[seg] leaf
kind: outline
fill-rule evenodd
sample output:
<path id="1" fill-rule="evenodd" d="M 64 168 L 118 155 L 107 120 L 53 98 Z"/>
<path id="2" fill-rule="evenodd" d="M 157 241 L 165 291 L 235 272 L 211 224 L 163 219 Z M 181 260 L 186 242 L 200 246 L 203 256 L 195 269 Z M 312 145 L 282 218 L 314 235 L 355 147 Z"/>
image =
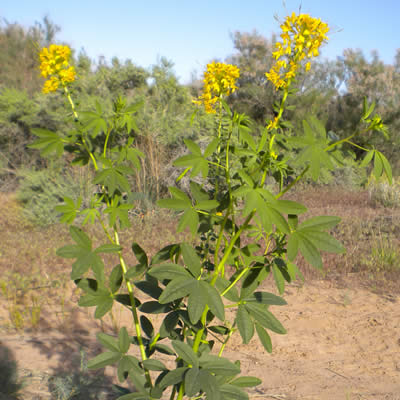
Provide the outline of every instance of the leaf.
<path id="1" fill-rule="evenodd" d="M 94 253 L 117 253 L 122 250 L 122 247 L 118 245 L 114 244 L 104 244 L 95 249 Z"/>
<path id="2" fill-rule="evenodd" d="M 308 219 L 304 221 L 299 225 L 298 230 L 305 228 L 311 228 L 319 230 L 328 230 L 336 226 L 341 220 L 341 218 L 334 216 L 316 216 L 318 217 L 313 217 Z"/>
<path id="3" fill-rule="evenodd" d="M 192 366 L 198 367 L 199 365 L 198 357 L 197 356 L 193 350 L 187 343 L 176 340 L 172 340 L 174 341 L 171 341 L 172 346 L 180 358 L 181 358 L 187 363 Z"/>
<path id="4" fill-rule="evenodd" d="M 240 304 L 237 311 L 236 320 L 237 325 L 244 344 L 248 344 L 254 334 L 254 326 L 253 322 L 250 317 L 248 312 L 244 306 L 244 305 Z"/>
<path id="5" fill-rule="evenodd" d="M 109 297 L 103 297 L 99 298 L 99 301 L 98 301 L 96 310 L 94 315 L 96 319 L 99 319 L 103 317 L 106 313 L 110 311 L 113 305 L 113 300 L 112 298 L 108 296 Z"/>
<path id="6" fill-rule="evenodd" d="M 278 200 L 277 202 L 273 204 L 274 208 L 275 208 L 280 212 L 286 214 L 298 215 L 306 212 L 307 208 L 303 205 L 299 203 L 293 201 L 287 200 Z"/>
<path id="7" fill-rule="evenodd" d="M 106 334 L 102 332 L 100 332 L 96 334 L 96 336 L 98 340 L 104 347 L 113 352 L 119 352 L 120 350 L 117 339 L 114 337 Z"/>
<path id="8" fill-rule="evenodd" d="M 178 232 L 182 232 L 188 226 L 191 233 L 193 237 L 196 235 L 197 229 L 199 222 L 199 218 L 198 214 L 194 209 L 190 208 L 188 208 L 181 217 L 178 224 L 177 231 Z"/>
<path id="9" fill-rule="evenodd" d="M 171 371 L 170 371 L 163 377 L 159 383 L 159 386 L 164 389 L 165 388 L 169 386 L 177 384 L 183 381 L 183 376 L 188 369 L 187 367 L 180 367 L 176 369 Z"/>
<path id="10" fill-rule="evenodd" d="M 245 376 L 237 378 L 230 382 L 230 385 L 234 385 L 240 387 L 252 387 L 260 385 L 262 382 L 259 378 L 251 376 Z"/>
<path id="11" fill-rule="evenodd" d="M 182 243 L 181 246 L 182 254 L 185 264 L 194 277 L 197 278 L 200 276 L 201 270 L 201 261 L 194 248 L 190 245 L 186 243 Z"/>
<path id="12" fill-rule="evenodd" d="M 185 392 L 187 396 L 192 397 L 196 395 L 200 390 L 200 385 L 199 376 L 200 372 L 199 368 L 195 367 L 192 367 L 186 372 L 184 380 L 185 386 Z"/>
<path id="13" fill-rule="evenodd" d="M 177 299 L 182 298 L 188 295 L 197 281 L 192 278 L 180 277 L 175 279 L 168 283 L 160 297 L 159 301 L 162 305 L 173 301 Z"/>
<path id="14" fill-rule="evenodd" d="M 302 254 L 304 257 L 309 263 L 317 268 L 322 269 L 323 265 L 322 264 L 322 259 L 320 253 L 318 249 L 308 237 L 300 232 L 296 232 L 299 239 L 299 249 Z"/>
<path id="15" fill-rule="evenodd" d="M 193 288 L 189 295 L 187 307 L 189 315 L 190 320 L 194 325 L 198 322 L 204 310 L 207 303 L 207 292 L 205 288 L 198 282 Z"/>
<path id="16" fill-rule="evenodd" d="M 369 150 L 360 164 L 361 167 L 366 167 L 371 161 L 374 156 L 375 152 L 375 150 Z"/>
<path id="17" fill-rule="evenodd" d="M 215 377 L 209 372 L 205 370 L 201 369 L 199 373 L 198 378 L 200 384 L 201 390 L 205 391 L 207 396 L 207 400 L 220 400 L 221 398 L 221 394 L 219 390 L 219 386 L 217 381 Z"/>
<path id="18" fill-rule="evenodd" d="M 88 250 L 91 250 L 92 244 L 92 242 L 85 232 L 81 229 L 75 226 L 70 226 L 70 234 L 73 240 L 81 247 Z"/>
<path id="19" fill-rule="evenodd" d="M 87 366 L 90 369 L 98 369 L 103 368 L 109 365 L 113 365 L 121 359 L 121 354 L 118 352 L 105 352 L 100 354 L 94 358 L 88 361 Z"/>
<path id="20" fill-rule="evenodd" d="M 251 302 L 255 302 L 268 305 L 287 305 L 287 302 L 281 297 L 280 297 L 268 292 L 263 292 L 257 291 L 259 292 L 254 292 L 251 296 L 244 299 L 246 303 Z"/>
<path id="21" fill-rule="evenodd" d="M 240 368 L 235 364 L 223 357 L 219 357 L 215 355 L 207 354 L 203 355 L 199 358 L 200 367 L 208 371 L 217 375 L 227 376 L 231 376 L 240 373 Z"/>
<path id="22" fill-rule="evenodd" d="M 139 366 L 139 361 L 136 357 L 129 355 L 124 355 L 120 360 L 118 364 L 118 367 L 117 372 L 119 381 L 122 382 L 126 379 L 128 375 L 131 370 L 136 373 L 138 374 L 142 374 L 144 373 L 143 369 Z"/>
<path id="23" fill-rule="evenodd" d="M 118 341 L 119 351 L 122 353 L 126 353 L 128 350 L 130 346 L 131 340 L 125 327 L 123 327 L 119 330 Z"/>
<path id="24" fill-rule="evenodd" d="M 300 234 L 304 235 L 320 250 L 333 253 L 344 253 L 345 249 L 341 243 L 336 239 L 327 233 L 310 229 L 302 229 Z"/>
<path id="25" fill-rule="evenodd" d="M 225 312 L 224 305 L 222 301 L 221 297 L 217 290 L 207 282 L 205 281 L 199 281 L 200 285 L 204 288 L 207 294 L 207 304 L 209 307 L 211 311 L 216 317 L 222 321 L 224 321 L 225 317 Z"/>
<path id="26" fill-rule="evenodd" d="M 163 371 L 167 370 L 166 366 L 160 361 L 155 359 L 147 359 L 142 362 L 143 366 L 148 370 L 153 371 Z"/>
<path id="27" fill-rule="evenodd" d="M 116 293 L 119 289 L 120 288 L 123 281 L 123 272 L 122 268 L 120 264 L 117 264 L 113 269 L 109 277 L 109 281 L 110 289 L 112 293 Z"/>
<path id="28" fill-rule="evenodd" d="M 256 322 L 255 325 L 256 331 L 261 343 L 263 346 L 267 351 L 267 352 L 272 353 L 272 344 L 271 339 L 268 333 L 260 324 Z"/>
<path id="29" fill-rule="evenodd" d="M 191 276 L 187 270 L 183 266 L 176 264 L 168 263 L 154 266 L 148 271 L 149 275 L 154 277 L 161 281 L 165 279 L 171 280 L 175 279 L 179 277 L 186 278 L 191 278 Z"/>
<path id="30" fill-rule="evenodd" d="M 260 304 L 252 303 L 246 303 L 245 306 L 248 312 L 264 327 L 276 333 L 281 334 L 285 334 L 286 332 L 285 328 L 282 325 L 273 315 L 272 313 L 268 311 L 265 307 Z"/>
<path id="31" fill-rule="evenodd" d="M 249 397 L 247 393 L 240 389 L 236 386 L 229 384 L 225 384 L 219 387 L 219 389 L 221 393 L 224 400 L 249 400 Z"/>
<path id="32" fill-rule="evenodd" d="M 283 294 L 284 292 L 285 284 L 285 280 L 280 269 L 279 269 L 275 263 L 272 265 L 272 269 L 275 282 L 277 287 L 280 294 Z"/>

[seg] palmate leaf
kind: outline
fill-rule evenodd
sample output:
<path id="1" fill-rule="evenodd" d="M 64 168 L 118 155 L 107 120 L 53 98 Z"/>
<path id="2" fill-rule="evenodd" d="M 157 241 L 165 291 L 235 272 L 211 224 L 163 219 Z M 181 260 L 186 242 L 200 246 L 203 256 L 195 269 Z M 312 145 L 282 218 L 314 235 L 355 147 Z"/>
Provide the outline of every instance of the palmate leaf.
<path id="1" fill-rule="evenodd" d="M 55 155 L 58 159 L 63 154 L 64 148 L 64 144 L 63 140 L 57 133 L 50 131 L 46 129 L 38 128 L 31 128 L 32 133 L 39 137 L 39 139 L 37 139 L 31 144 L 27 146 L 30 148 L 39 149 L 41 156 L 46 157 L 50 157 L 48 156 Z"/>
<path id="2" fill-rule="evenodd" d="M 72 199 L 68 197 L 64 197 L 64 203 L 66 204 L 56 206 L 54 210 L 63 214 L 60 219 L 60 222 L 69 224 L 73 223 L 76 217 L 79 212 L 82 202 L 82 198 L 78 196 L 78 198 L 75 205 L 75 203 Z"/>
<path id="3" fill-rule="evenodd" d="M 198 281 L 200 285 L 204 290 L 207 294 L 207 304 L 212 312 L 216 317 L 222 321 L 224 321 L 225 317 L 225 309 L 220 295 L 214 286 L 205 281 L 201 280 L 202 281 Z"/>
<path id="4" fill-rule="evenodd" d="M 133 174 L 133 171 L 129 168 L 121 166 L 115 167 L 111 166 L 97 172 L 93 181 L 94 184 L 100 184 L 106 187 L 110 195 L 114 194 L 116 190 L 120 190 L 120 192 L 130 192 L 130 185 L 128 179 L 125 177 L 129 174 Z"/>
<path id="5" fill-rule="evenodd" d="M 287 252 L 289 261 L 294 261 L 299 250 L 307 261 L 312 265 L 320 269 L 322 268 L 322 259 L 320 251 L 324 251 L 336 253 L 343 253 L 345 249 L 340 242 L 326 232 L 325 231 L 335 226 L 340 222 L 340 217 L 320 216 L 311 218 L 301 223 L 297 228 L 297 230 L 290 235 L 288 241 Z"/>

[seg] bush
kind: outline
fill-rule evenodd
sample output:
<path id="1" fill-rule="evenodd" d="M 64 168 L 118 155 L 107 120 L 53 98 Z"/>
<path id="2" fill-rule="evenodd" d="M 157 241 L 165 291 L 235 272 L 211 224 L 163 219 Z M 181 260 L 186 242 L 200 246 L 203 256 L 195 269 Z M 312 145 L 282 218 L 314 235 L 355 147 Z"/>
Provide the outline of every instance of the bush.
<path id="1" fill-rule="evenodd" d="M 58 170 L 52 168 L 38 171 L 20 170 L 18 174 L 22 179 L 17 195 L 18 200 L 22 202 L 25 216 L 33 223 L 40 226 L 46 226 L 57 222 L 59 214 L 55 211 L 55 207 L 63 202 L 63 197 L 69 197 L 75 201 L 81 196 L 84 205 L 95 189 L 94 185 L 90 183 L 91 177 L 87 174 L 83 174 L 72 170 L 68 171 Z"/>

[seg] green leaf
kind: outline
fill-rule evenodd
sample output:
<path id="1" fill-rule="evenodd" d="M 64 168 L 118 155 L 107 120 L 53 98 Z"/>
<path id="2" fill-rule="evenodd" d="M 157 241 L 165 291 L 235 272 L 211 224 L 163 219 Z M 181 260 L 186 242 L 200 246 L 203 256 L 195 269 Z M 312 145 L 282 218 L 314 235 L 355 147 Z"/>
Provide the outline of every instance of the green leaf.
<path id="1" fill-rule="evenodd" d="M 221 394 L 219 390 L 219 386 L 216 377 L 214 376 L 209 372 L 205 370 L 201 369 L 199 373 L 198 378 L 200 384 L 201 390 L 205 391 L 206 392 L 207 400 L 221 400 Z"/>
<path id="2" fill-rule="evenodd" d="M 161 281 L 165 279 L 171 280 L 175 279 L 179 277 L 185 278 L 187 279 L 192 277 L 187 270 L 182 266 L 177 264 L 167 263 L 163 263 L 165 264 L 158 265 L 151 267 L 147 274 L 154 277 Z"/>
<path id="3" fill-rule="evenodd" d="M 369 150 L 360 164 L 361 167 L 366 167 L 371 161 L 374 156 L 375 152 L 375 150 Z"/>
<path id="4" fill-rule="evenodd" d="M 329 234 L 325 232 L 318 231 L 311 229 L 301 229 L 301 235 L 305 236 L 320 250 L 333 253 L 344 253 L 345 249 L 341 243 Z"/>
<path id="5" fill-rule="evenodd" d="M 127 378 L 127 376 L 131 370 L 137 374 L 143 374 L 144 370 L 139 366 L 139 361 L 136 357 L 129 355 L 124 355 L 120 360 L 118 364 L 118 367 L 117 372 L 119 381 L 122 382 Z"/>
<path id="6" fill-rule="evenodd" d="M 272 265 L 272 269 L 275 282 L 277 287 L 280 294 L 283 294 L 284 292 L 285 284 L 285 280 L 283 275 L 281 271 L 277 266 L 275 263 Z"/>
<path id="7" fill-rule="evenodd" d="M 183 377 L 185 373 L 188 369 L 187 367 L 180 367 L 176 369 L 171 371 L 170 371 L 163 377 L 159 383 L 159 386 L 164 389 L 165 388 L 169 386 L 177 384 L 183 381 Z"/>
<path id="8" fill-rule="evenodd" d="M 256 322 L 255 325 L 256 331 L 261 343 L 263 346 L 267 351 L 267 352 L 272 353 L 272 344 L 271 339 L 268 333 L 260 324 Z"/>
<path id="9" fill-rule="evenodd" d="M 118 337 L 118 341 L 119 351 L 122 353 L 126 353 L 129 349 L 131 341 L 130 336 L 129 336 L 126 328 L 124 327 L 122 327 L 119 331 Z"/>
<path id="10" fill-rule="evenodd" d="M 204 152 L 204 157 L 207 158 L 213 154 L 217 148 L 219 143 L 219 138 L 216 137 L 209 143 Z"/>
<path id="11" fill-rule="evenodd" d="M 219 357 L 215 355 L 207 354 L 203 354 L 199 360 L 201 368 L 205 369 L 211 373 L 218 375 L 227 376 L 232 376 L 240 373 L 240 368 L 235 364 L 223 357 Z"/>
<path id="12" fill-rule="evenodd" d="M 102 332 L 100 332 L 96 334 L 96 336 L 98 340 L 104 347 L 113 352 L 119 352 L 120 350 L 117 339 L 114 337 L 106 334 Z"/>
<path id="13" fill-rule="evenodd" d="M 205 281 L 201 281 L 199 282 L 202 287 L 203 287 L 207 294 L 207 304 L 209 307 L 211 311 L 216 317 L 222 321 L 224 321 L 225 317 L 225 312 L 224 305 L 222 301 L 221 297 L 217 290 L 207 282 Z"/>
<path id="14" fill-rule="evenodd" d="M 90 250 L 92 246 L 92 242 L 85 232 L 81 229 L 75 226 L 70 226 L 70 234 L 73 240 L 80 246 L 85 249 Z"/>
<path id="15" fill-rule="evenodd" d="M 201 150 L 199 146 L 196 143 L 189 139 L 184 139 L 184 142 L 187 147 L 192 154 L 200 156 L 201 154 Z"/>
<path id="16" fill-rule="evenodd" d="M 262 304 L 252 303 L 246 303 L 245 306 L 248 312 L 264 327 L 276 333 L 281 334 L 285 334 L 286 332 L 285 328 L 282 325 L 273 315 L 273 314 L 266 309 Z"/>
<path id="17" fill-rule="evenodd" d="M 188 226 L 190 231 L 193 236 L 195 236 L 196 235 L 197 229 L 199 222 L 199 218 L 198 214 L 194 209 L 190 208 L 188 208 L 184 213 L 180 219 L 178 224 L 177 231 L 178 232 L 182 232 Z"/>
<path id="18" fill-rule="evenodd" d="M 40 154 L 45 158 L 53 153 L 59 158 L 62 154 L 64 150 L 64 145 L 62 139 L 58 134 L 45 129 L 39 128 L 31 128 L 31 132 L 40 138 L 35 140 L 32 144 L 28 145 L 29 148 L 38 149 L 40 150 Z"/>
<path id="19" fill-rule="evenodd" d="M 319 230 L 328 230 L 336 226 L 341 220 L 341 218 L 334 216 L 316 216 L 318 217 L 313 217 L 308 219 L 304 221 L 299 225 L 298 230 L 305 228 L 311 228 Z"/>
<path id="20" fill-rule="evenodd" d="M 230 286 L 231 282 L 221 277 L 218 277 L 216 281 L 215 286 L 218 290 L 221 294 L 222 293 Z M 224 296 L 227 299 L 232 302 L 237 302 L 239 301 L 239 297 L 237 289 L 234 285 Z"/>
<path id="21" fill-rule="evenodd" d="M 121 359 L 121 354 L 118 352 L 105 352 L 100 354 L 94 358 L 88 361 L 87 366 L 90 369 L 98 369 L 103 368 L 109 365 L 113 365 Z"/>
<path id="22" fill-rule="evenodd" d="M 186 243 L 182 243 L 181 246 L 182 254 L 184 262 L 187 267 L 194 277 L 197 278 L 200 276 L 201 270 L 201 261 L 194 248 L 190 245 Z"/>
<path id="23" fill-rule="evenodd" d="M 383 169 L 387 177 L 389 184 L 392 185 L 392 171 L 391 166 L 388 160 L 387 159 L 381 152 L 377 151 L 376 152 L 375 158 L 376 157 L 378 156 L 382 164 Z"/>
<path id="24" fill-rule="evenodd" d="M 257 291 L 259 292 L 254 292 L 251 296 L 247 297 L 244 299 L 246 303 L 250 302 L 254 302 L 269 305 L 287 305 L 287 302 L 281 297 L 280 297 L 268 292 L 263 292 Z"/>
<path id="25" fill-rule="evenodd" d="M 207 292 L 199 282 L 193 286 L 191 293 L 189 295 L 187 307 L 190 320 L 195 325 L 199 320 L 204 310 L 207 303 Z"/>
<path id="26" fill-rule="evenodd" d="M 244 306 L 244 305 L 240 304 L 237 311 L 236 320 L 237 325 L 244 344 L 248 344 L 254 334 L 254 326 L 253 322 L 250 317 L 248 312 Z"/>
<path id="27" fill-rule="evenodd" d="M 240 389 L 236 386 L 229 384 L 225 384 L 219 387 L 219 389 L 224 400 L 249 400 L 249 397 L 247 393 Z"/>
<path id="28" fill-rule="evenodd" d="M 153 371 L 163 371 L 167 370 L 166 366 L 160 361 L 155 359 L 147 359 L 142 362 L 143 366 L 148 370 Z"/>
<path id="29" fill-rule="evenodd" d="M 112 244 L 105 244 L 100 246 L 93 251 L 96 253 L 117 253 L 122 250 L 122 247 L 118 245 Z"/>
<path id="30" fill-rule="evenodd" d="M 262 382 L 259 378 L 251 376 L 242 376 L 244 377 L 239 377 L 230 382 L 230 385 L 234 385 L 240 387 L 252 387 L 260 385 Z"/>
<path id="31" fill-rule="evenodd" d="M 198 367 L 199 365 L 198 357 L 197 356 L 191 347 L 186 343 L 176 340 L 172 340 L 174 341 L 171 341 L 172 346 L 180 358 L 181 358 L 187 363 L 192 366 Z"/>
<path id="32" fill-rule="evenodd" d="M 184 378 L 185 388 L 185 392 L 187 396 L 192 397 L 193 397 L 199 393 L 200 389 L 200 385 L 199 376 L 200 372 L 199 368 L 195 367 L 191 367 L 186 373 Z"/>
<path id="33" fill-rule="evenodd" d="M 219 202 L 215 200 L 204 200 L 200 202 L 198 202 L 195 206 L 195 208 L 199 210 L 206 210 L 206 211 L 214 209 L 218 207 L 219 206 Z"/>
<path id="34" fill-rule="evenodd" d="M 188 295 L 197 281 L 194 278 L 180 277 L 175 279 L 168 283 L 160 297 L 159 301 L 162 305 L 173 301 L 177 299 L 182 298 Z"/>
<path id="35" fill-rule="evenodd" d="M 273 204 L 274 208 L 275 208 L 280 212 L 286 214 L 298 215 L 306 212 L 307 208 L 303 205 L 299 203 L 293 201 L 287 200 L 278 200 L 277 202 Z"/>
<path id="36" fill-rule="evenodd" d="M 123 273 L 122 268 L 120 264 L 117 264 L 113 269 L 109 277 L 109 281 L 110 289 L 112 293 L 116 293 L 119 289 L 120 288 L 123 281 Z"/>
<path id="37" fill-rule="evenodd" d="M 304 257 L 309 263 L 317 268 L 322 269 L 323 265 L 322 264 L 322 259 L 319 250 L 309 238 L 301 232 L 296 232 L 299 239 L 299 249 Z"/>
<path id="38" fill-rule="evenodd" d="M 113 305 L 113 299 L 110 297 L 100 297 L 97 306 L 96 310 L 94 315 L 96 319 L 99 319 L 103 317 L 106 313 L 110 311 Z"/>

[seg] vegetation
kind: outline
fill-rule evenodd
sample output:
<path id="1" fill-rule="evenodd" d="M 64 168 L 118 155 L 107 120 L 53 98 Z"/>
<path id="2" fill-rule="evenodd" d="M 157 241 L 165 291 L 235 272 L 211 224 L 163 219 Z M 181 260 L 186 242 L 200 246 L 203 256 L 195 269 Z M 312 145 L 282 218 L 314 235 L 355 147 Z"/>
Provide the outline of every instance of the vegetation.
<path id="1" fill-rule="evenodd" d="M 32 42 L 42 47 L 52 43 L 59 28 L 46 18 L 30 30 L 8 23 L 0 31 L 6 67 L 0 88 L 0 175 L 2 191 L 18 190 L 18 198 L 24 209 L 22 214 L 13 197 L 6 196 L 14 211 L 4 226 L 9 226 L 0 255 L 11 255 L 7 244 L 30 235 L 27 254 L 46 254 L 55 259 L 55 250 L 67 237 L 67 231 L 55 223 L 61 213 L 63 222 L 85 224 L 99 220 L 100 224 L 84 229 L 73 227 L 69 230 L 76 244 L 63 247 L 57 254 L 75 260 L 72 277 L 80 290 L 72 289 L 64 272 L 49 271 L 42 258 L 29 277 L 15 267 L 1 278 L 1 295 L 8 305 L 10 330 L 39 329 L 44 324 L 43 311 L 55 300 L 60 311 L 59 327 L 68 323 L 67 297 L 81 295 L 80 305 L 97 307 L 95 318 L 109 318 L 119 336 L 102 333 L 97 337 L 108 350 L 89 362 L 90 367 L 101 367 L 118 362 L 118 377 L 122 383 L 128 378 L 141 395 L 119 387 L 124 399 L 158 397 L 171 385 L 171 399 L 205 393 L 209 399 L 246 397 L 241 387 L 259 384 L 254 377 L 231 378 L 241 370 L 237 364 L 207 356 L 215 342 L 206 338 L 209 330 L 221 339 L 220 357 L 227 341 L 237 329 L 245 344 L 256 332 L 266 350 L 272 350 L 267 329 L 284 334 L 284 327 L 269 313 L 256 307 L 261 304 L 285 304 L 280 297 L 256 290 L 270 272 L 280 293 L 296 276 L 316 274 L 305 263 L 322 266 L 321 249 L 341 253 L 342 245 L 324 231 L 333 228 L 333 235 L 347 244 L 364 235 L 366 239 L 350 254 L 325 257 L 327 277 L 337 273 L 337 263 L 343 275 L 356 271 L 367 281 L 388 285 L 398 273 L 399 246 L 394 231 L 387 232 L 384 222 L 353 216 L 334 228 L 339 219 L 325 220 L 324 230 L 312 231 L 323 240 L 301 231 L 297 216 L 307 211 L 302 205 L 289 200 L 289 191 L 303 176 L 307 185 L 345 184 L 352 190 L 368 183 L 364 169 L 371 160 L 376 181 L 385 174 L 389 183 L 392 179 L 389 163 L 382 153 L 388 154 L 398 171 L 394 155 L 399 143 L 394 130 L 398 123 L 400 65 L 386 66 L 375 55 L 369 63 L 360 52 L 349 51 L 335 62 L 315 62 L 309 73 L 294 69 L 299 90 L 289 91 L 294 75 L 282 83 L 272 54 L 277 38 L 266 39 L 255 33 L 234 33 L 235 54 L 228 58 L 232 65 L 212 62 L 202 95 L 197 81 L 188 86 L 180 85 L 172 71 L 173 64 L 164 58 L 149 71 L 128 61 L 94 62 L 83 53 L 71 56 L 68 74 L 49 72 L 45 95 L 39 92 L 43 82 L 37 77 L 37 52 Z M 56 399 L 99 396 L 90 390 L 97 380 L 86 374 L 86 364 L 80 373 L 52 378 L 50 388 Z M 127 330 L 119 325 L 112 309 L 113 301 L 132 311 L 136 335 L 132 340 L 139 345 L 142 361 L 126 354 L 130 344 Z M 131 283 L 163 305 L 173 323 L 165 320 L 158 335 L 145 315 L 159 312 L 134 294 Z M 398 206 L 397 192 L 384 189 L 380 182 L 370 183 L 371 198 L 375 206 Z M 12 53 L 21 46 L 32 47 L 23 70 L 14 75 Z M 184 213 L 174 232 L 176 214 L 154 211 L 155 201 L 166 196 L 168 186 L 173 199 L 163 199 L 158 204 Z M 207 304 L 194 302 L 194 295 L 179 289 L 175 274 L 182 273 L 199 298 L 208 298 Z M 177 370 L 170 370 L 163 362 L 150 358 L 161 349 L 176 357 Z M 235 320 L 225 321 L 220 294 L 239 308 Z M 231 76 L 228 90 L 210 88 L 214 78 L 221 84 L 222 76 Z M 117 255 L 120 262 L 113 268 L 104 266 L 98 254 L 103 253 L 105 262 Z M 205 104 L 193 121 L 193 96 Z M 132 241 L 133 254 L 123 254 L 120 244 Z M 124 228 L 132 223 L 137 227 L 134 240 Z M 36 147 L 45 157 L 57 153 L 59 160 L 42 160 Z M 225 294 L 240 285 L 240 297 Z M 256 169 L 257 164 L 269 169 L 268 177 Z M 224 180 L 217 172 L 226 159 Z M 389 127 L 386 131 L 375 111 L 382 115 Z M 42 237 L 48 235 L 45 247 L 33 238 Z M 252 242 L 263 238 L 269 243 L 266 247 Z M 173 348 L 157 343 L 167 337 Z M 83 174 L 76 165 L 92 165 Z M 155 228 L 160 238 L 145 236 Z M 171 163 L 185 169 L 172 173 Z M 104 244 L 101 234 L 105 233 L 111 243 Z M 36 290 L 45 291 L 47 296 L 36 296 Z M 124 282 L 128 293 L 118 292 Z M 272 181 L 271 192 L 263 188 Z M 290 107 L 285 104 L 286 96 L 290 96 Z M 33 135 L 40 137 L 32 147 Z M 214 317 L 222 321 L 211 326 Z M 55 229 L 60 238 L 51 237 Z M 358 200 L 365 192 L 353 195 Z M 289 165 L 291 157 L 299 162 Z M 64 96 L 55 89 L 64 88 Z M 79 75 L 76 85 L 69 85 Z M 196 237 L 189 237 L 185 227 Z M 32 67 L 27 60 L 36 59 Z M 90 267 L 93 273 L 84 275 Z"/>

